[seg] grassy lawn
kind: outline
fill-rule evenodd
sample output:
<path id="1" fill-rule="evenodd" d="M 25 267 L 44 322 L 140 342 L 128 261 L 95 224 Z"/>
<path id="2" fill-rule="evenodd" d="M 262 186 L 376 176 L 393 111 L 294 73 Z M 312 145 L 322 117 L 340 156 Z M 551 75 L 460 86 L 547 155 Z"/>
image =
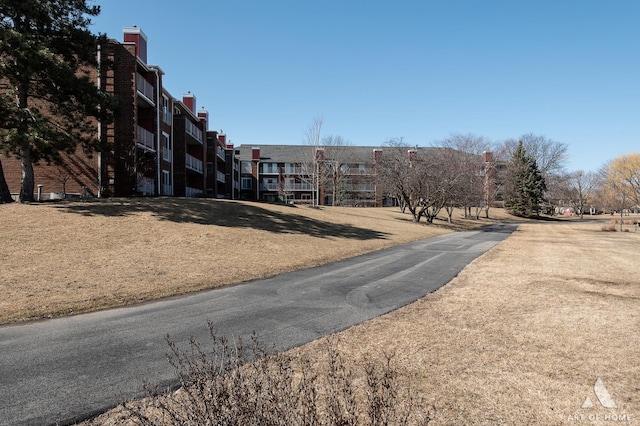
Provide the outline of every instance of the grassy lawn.
<path id="1" fill-rule="evenodd" d="M 473 262 L 445 287 L 417 302 L 399 310 L 342 332 L 343 350 L 360 360 L 385 351 L 397 354 L 406 376 L 412 378 L 424 395 L 428 395 L 436 409 L 435 425 L 465 424 L 616 424 L 613 419 L 628 419 L 621 424 L 640 424 L 640 265 L 638 261 L 640 232 L 602 232 L 602 223 L 564 222 L 522 224 L 516 233 L 498 246 Z M 594 391 L 595 381 L 600 377 L 617 408 L 603 408 Z M 588 396 L 594 408 L 581 408 Z M 362 343 L 355 348 L 350 342 Z"/>
<path id="2" fill-rule="evenodd" d="M 355 364 L 391 352 L 403 373 L 435 407 L 434 424 L 639 424 L 640 415 L 640 267 L 638 260 L 639 234 L 631 223 L 624 226 L 631 232 L 603 232 L 612 217 L 600 217 L 598 221 L 570 219 L 541 222 L 526 221 L 511 237 L 470 264 L 449 284 L 418 302 L 340 333 L 340 348 Z M 151 199 L 72 203 L 0 206 L 4 225 L 0 231 L 0 291 L 0 322 L 5 323 L 93 310 L 259 278 L 302 267 L 315 265 L 400 243 L 510 218 L 499 210 L 491 210 L 496 220 L 462 220 L 456 212 L 453 228 L 440 220 L 436 226 L 416 225 L 395 209 L 307 208 L 208 200 Z M 600 378 L 617 407 L 603 408 L 593 388 Z M 294 349 L 313 356 L 322 340 Z M 93 424 L 118 424 L 114 413 L 93 420 Z M 587 397 L 594 407 L 581 408 Z"/>
<path id="3" fill-rule="evenodd" d="M 351 208 L 328 207 L 320 209 L 215 200 L 156 198 L 23 205 L 13 204 L 0 206 L 4 226 L 0 227 L 0 293 L 0 324 L 72 314 L 125 305 L 261 278 L 301 268 L 314 266 L 409 241 L 441 234 L 456 229 L 485 224 L 491 221 L 457 220 L 454 226 L 417 226 L 397 209 Z M 505 216 L 500 210 L 495 210 L 496 218 Z"/>

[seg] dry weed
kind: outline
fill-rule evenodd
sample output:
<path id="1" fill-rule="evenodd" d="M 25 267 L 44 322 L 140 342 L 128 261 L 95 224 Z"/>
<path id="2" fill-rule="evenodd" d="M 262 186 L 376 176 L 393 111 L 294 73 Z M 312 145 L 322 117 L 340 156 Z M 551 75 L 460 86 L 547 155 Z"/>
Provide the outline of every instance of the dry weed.
<path id="1" fill-rule="evenodd" d="M 209 324 L 211 345 L 205 348 L 192 338 L 188 350 L 181 350 L 169 339 L 171 365 L 175 370 L 181 386 L 177 392 L 152 392 L 148 398 L 123 404 L 118 412 L 104 419 L 110 421 L 117 417 L 122 424 L 150 426 L 167 425 L 281 425 L 286 426 L 355 425 L 427 425 L 433 414 L 424 399 L 417 396 L 411 387 L 406 387 L 406 380 L 401 380 L 393 356 L 386 356 L 383 363 L 368 360 L 363 369 L 359 369 L 339 352 L 335 338 L 326 339 L 322 344 L 322 351 L 311 356 L 293 352 L 268 354 L 254 335 L 250 348 L 245 348 L 241 340 L 231 342 L 214 334 L 213 325 Z M 88 424 L 106 425 L 98 418 Z"/>

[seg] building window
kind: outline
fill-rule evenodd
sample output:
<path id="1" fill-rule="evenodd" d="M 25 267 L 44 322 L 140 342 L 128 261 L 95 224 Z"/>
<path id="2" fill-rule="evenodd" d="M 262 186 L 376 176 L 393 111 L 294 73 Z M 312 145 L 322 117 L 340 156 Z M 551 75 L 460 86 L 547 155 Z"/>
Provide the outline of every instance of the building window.
<path id="1" fill-rule="evenodd" d="M 278 179 L 276 178 L 265 178 L 262 180 L 263 188 L 264 190 L 269 191 L 276 191 L 278 188 Z"/>
<path id="2" fill-rule="evenodd" d="M 172 161 L 172 157 L 171 142 L 168 134 L 164 132 L 162 132 L 162 156 L 163 160 L 171 162 Z"/>
<path id="3" fill-rule="evenodd" d="M 252 178 L 248 177 L 243 177 L 241 181 L 241 189 L 244 190 L 251 190 L 252 188 Z"/>
<path id="4" fill-rule="evenodd" d="M 162 117 L 164 122 L 168 124 L 172 124 L 172 117 L 169 99 L 166 95 L 162 95 Z"/>
<path id="5" fill-rule="evenodd" d="M 241 173 L 246 174 L 251 174 L 252 172 L 252 163 L 248 161 L 243 161 L 241 164 Z"/>
<path id="6" fill-rule="evenodd" d="M 278 167 L 277 163 L 262 163 L 262 173 L 269 174 L 273 174 L 278 173 Z"/>
<path id="7" fill-rule="evenodd" d="M 285 178 L 284 181 L 286 190 L 293 190 L 297 189 L 296 186 L 296 182 L 295 178 Z"/>
<path id="8" fill-rule="evenodd" d="M 163 195 L 172 195 L 171 180 L 171 176 L 169 171 L 162 170 L 162 191 Z"/>

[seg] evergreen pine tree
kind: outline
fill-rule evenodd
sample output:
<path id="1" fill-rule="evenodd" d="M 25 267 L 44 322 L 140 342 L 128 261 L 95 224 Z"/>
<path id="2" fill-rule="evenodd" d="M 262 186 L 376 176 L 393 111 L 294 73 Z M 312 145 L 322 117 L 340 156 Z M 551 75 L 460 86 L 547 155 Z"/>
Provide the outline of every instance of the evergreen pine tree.
<path id="1" fill-rule="evenodd" d="M 523 143 L 520 141 L 508 166 L 505 182 L 505 199 L 504 206 L 511 213 L 517 216 L 530 216 L 535 213 L 538 214 L 540 204 L 543 200 L 546 189 L 546 183 L 534 159 L 526 154 Z"/>
<path id="2" fill-rule="evenodd" d="M 62 152 L 72 153 L 80 145 L 88 152 L 103 148 L 97 138 L 97 124 L 91 117 L 106 121 L 116 104 L 115 97 L 100 90 L 91 76 L 91 70 L 97 70 L 97 50 L 100 43 L 105 40 L 105 36 L 96 36 L 89 31 L 90 17 L 99 15 L 99 6 L 89 6 L 90 0 L 0 0 L 0 114 L 0 152 L 18 157 L 21 161 L 22 177 L 20 201 L 34 201 L 34 175 L 33 164 L 40 160 L 55 161 Z"/>

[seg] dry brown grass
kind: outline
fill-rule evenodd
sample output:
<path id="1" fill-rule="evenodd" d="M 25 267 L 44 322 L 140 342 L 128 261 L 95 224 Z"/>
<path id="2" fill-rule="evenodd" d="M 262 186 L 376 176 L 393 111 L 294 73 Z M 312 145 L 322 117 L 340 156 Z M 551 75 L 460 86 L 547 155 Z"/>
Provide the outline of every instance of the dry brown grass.
<path id="1" fill-rule="evenodd" d="M 0 248 L 0 324 L 63 315 L 132 304 L 159 298 L 265 277 L 300 268 L 313 266 L 401 243 L 449 232 L 452 227 L 416 225 L 396 209 L 310 208 L 211 200 L 157 198 L 23 205 L 1 205 Z M 488 221 L 458 221 L 456 227 L 477 226 Z"/>
<path id="2" fill-rule="evenodd" d="M 525 224 L 510 238 L 472 263 L 448 285 L 414 304 L 341 333 L 342 341 L 359 345 L 344 345 L 342 349 L 354 357 L 369 357 L 382 351 L 392 351 L 401 356 L 406 376 L 419 380 L 422 391 L 436 406 L 435 424 L 615 424 L 615 419 L 624 424 L 640 424 L 640 260 L 638 256 L 640 232 L 604 233 L 599 223 L 560 222 Z M 593 388 L 598 377 L 602 379 L 617 407 L 613 409 L 601 408 Z M 587 397 L 595 404 L 590 410 L 580 408 Z"/>
<path id="3" fill-rule="evenodd" d="M 597 222 L 565 221 L 523 224 L 511 237 L 472 263 L 448 285 L 414 304 L 340 333 L 340 351 L 356 363 L 393 353 L 405 377 L 411 378 L 436 409 L 433 424 L 640 424 L 640 269 L 638 255 L 640 232 L 601 232 L 605 219 Z M 393 209 L 308 209 L 193 200 L 181 207 L 153 207 L 150 200 L 107 204 L 1 206 L 3 218 L 9 225 L 2 228 L 0 236 L 3 242 L 0 254 L 3 300 L 0 313 L 12 307 L 6 300 L 37 298 L 40 292 L 61 299 L 75 297 L 74 293 L 100 294 L 94 298 L 118 302 L 108 291 L 120 293 L 121 303 L 132 303 L 140 298 L 125 291 L 129 285 L 145 278 L 136 288 L 143 295 L 157 295 L 164 286 L 176 287 L 179 292 L 222 284 L 213 273 L 237 281 L 260 276 L 247 274 L 249 257 L 269 275 L 291 268 L 318 263 L 448 231 L 441 227 L 416 226 Z M 601 408 L 593 389 L 596 379 L 601 377 L 617 408 Z M 33 306 L 26 303 L 4 321 L 53 314 L 51 308 L 25 314 Z M 297 349 L 313 359 L 322 340 Z M 109 412 L 90 424 L 119 424 Z M 232 219 L 218 216 L 241 204 L 232 220 L 244 225 L 231 226 Z M 220 266 L 239 263 L 245 267 L 233 272 Z M 587 397 L 596 405 L 590 409 L 580 408 Z M 78 252 L 86 254 L 78 261 L 68 260 Z M 187 273 L 184 266 L 206 264 Z M 84 299 L 71 306 L 89 305 L 93 301 Z M 282 266 L 288 258 L 300 261 L 294 265 Z"/>

